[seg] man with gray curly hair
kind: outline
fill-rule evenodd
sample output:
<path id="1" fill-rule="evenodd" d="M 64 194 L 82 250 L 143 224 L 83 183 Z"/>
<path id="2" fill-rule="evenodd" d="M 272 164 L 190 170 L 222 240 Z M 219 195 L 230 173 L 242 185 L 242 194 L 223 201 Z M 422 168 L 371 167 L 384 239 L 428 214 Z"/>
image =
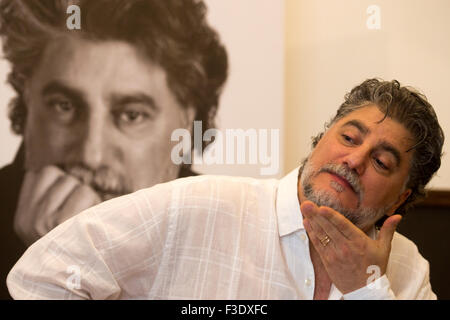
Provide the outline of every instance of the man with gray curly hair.
<path id="1" fill-rule="evenodd" d="M 435 112 L 424 96 L 398 82 L 369 79 L 351 90 L 324 132 L 313 138 L 313 149 L 302 165 L 280 180 L 260 180 L 240 177 L 206 176 L 179 179 L 103 203 L 87 210 L 57 227 L 26 252 L 9 274 L 8 287 L 13 297 L 19 299 L 430 299 L 437 299 L 430 285 L 429 263 L 422 257 L 414 243 L 395 231 L 405 211 L 424 194 L 424 188 L 440 166 L 444 137 Z"/>
<path id="2" fill-rule="evenodd" d="M 175 142 L 170 141 L 172 132 L 180 127 L 191 131 L 194 121 L 201 121 L 203 131 L 213 127 L 222 88 L 227 78 L 227 54 L 217 34 L 207 23 L 205 4 L 200 0 L 75 0 L 1 0 L 0 5 L 0 31 L 4 53 L 12 68 L 7 80 L 17 94 L 10 104 L 10 116 L 13 131 L 23 137 L 23 144 L 13 164 L 0 170 L 1 233 L 1 298 L 7 295 L 5 284 L 7 273 L 28 246 L 59 224 L 85 209 L 106 200 L 180 177 L 193 175 L 188 165 L 178 165 L 171 161 L 171 152 Z M 68 28 L 68 9 L 76 5 L 80 10 L 80 28 Z"/>

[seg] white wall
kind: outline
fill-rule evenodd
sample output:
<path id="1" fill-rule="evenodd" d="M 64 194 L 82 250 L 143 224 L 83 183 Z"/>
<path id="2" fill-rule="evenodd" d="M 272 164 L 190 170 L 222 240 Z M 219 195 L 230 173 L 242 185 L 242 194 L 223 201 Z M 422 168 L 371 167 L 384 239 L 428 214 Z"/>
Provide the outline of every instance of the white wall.
<path id="1" fill-rule="evenodd" d="M 284 80 L 284 2 L 271 0 L 206 0 L 205 2 L 209 8 L 208 15 L 210 22 L 218 31 L 228 50 L 230 62 L 230 76 L 221 100 L 217 122 L 219 129 L 280 129 L 280 142 L 283 138 Z M 9 132 L 10 123 L 6 116 L 6 106 L 12 94 L 11 89 L 3 84 L 9 67 L 3 59 L 0 64 L 0 140 L 2 148 L 0 155 L 0 167 L 12 160 L 20 140 Z M 260 169 L 267 165 L 237 165 L 193 166 L 199 171 L 205 173 L 236 175 L 242 175 L 260 177 Z M 283 152 L 281 143 L 279 158 L 280 167 L 277 176 L 281 176 L 283 172 Z"/>
<path id="2" fill-rule="evenodd" d="M 428 98 L 435 109 L 447 137 L 444 150 L 449 153 L 450 125 L 449 93 L 450 89 L 450 19 L 450 1 L 446 0 L 318 0 L 286 0 L 286 11 L 287 36 L 286 45 L 286 114 L 285 169 L 288 170 L 296 165 L 310 150 L 310 137 L 322 130 L 324 122 L 334 115 L 346 92 L 367 78 L 380 77 L 388 80 L 397 79 L 404 85 L 411 85 L 421 90 Z M 433 179 L 430 186 L 445 189 L 450 189 L 450 166 L 449 155 L 445 155 L 438 176 Z M 370 15 L 365 12 L 370 5 L 378 5 L 381 10 L 381 29 L 369 30 L 366 23 Z"/>
<path id="3" fill-rule="evenodd" d="M 230 62 L 230 77 L 222 97 L 217 123 L 220 129 L 226 129 L 241 128 L 245 130 L 250 129 L 280 129 L 280 137 L 279 170 L 275 177 L 282 177 L 284 161 L 283 154 L 284 120 L 284 2 L 276 0 L 206 0 L 209 10 L 209 21 L 219 32 L 228 50 Z M 244 176 L 262 177 L 259 171 L 267 165 L 236 165 L 205 166 L 197 168 L 204 173 L 215 173 Z"/>
<path id="4" fill-rule="evenodd" d="M 10 162 L 13 158 L 15 154 L 19 144 L 21 140 L 19 136 L 14 135 L 10 129 L 10 123 L 9 119 L 7 115 L 8 111 L 7 105 L 13 95 L 13 90 L 6 84 L 6 75 L 9 69 L 9 65 L 5 60 L 1 59 L 0 62 L 0 147 L 1 145 L 0 154 L 0 167 Z"/>

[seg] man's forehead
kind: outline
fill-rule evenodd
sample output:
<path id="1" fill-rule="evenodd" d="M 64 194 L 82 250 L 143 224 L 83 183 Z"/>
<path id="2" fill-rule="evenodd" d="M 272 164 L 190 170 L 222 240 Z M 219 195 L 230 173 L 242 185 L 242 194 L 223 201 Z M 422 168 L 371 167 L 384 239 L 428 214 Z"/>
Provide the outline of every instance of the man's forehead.
<path id="1" fill-rule="evenodd" d="M 414 144 L 414 138 L 410 131 L 400 122 L 388 116 L 375 105 L 371 105 L 361 108 L 349 113 L 334 124 L 333 127 L 340 128 L 351 128 L 357 131 L 364 136 L 368 136 L 371 135 L 378 138 L 382 142 L 387 142 L 398 147 L 403 152 L 407 152 Z"/>
<path id="2" fill-rule="evenodd" d="M 167 90 L 166 73 L 160 66 L 145 58 L 134 46 L 122 41 L 106 41 L 88 40 L 73 36 L 74 37 L 62 37 L 47 47 L 44 55 L 31 79 L 34 87 L 41 91 L 51 83 L 57 82 L 63 84 L 67 87 L 82 92 L 99 92 L 106 90 L 123 93 L 144 92 L 153 92 L 156 96 L 162 89 Z"/>
<path id="3" fill-rule="evenodd" d="M 121 40 L 101 40 L 89 39 L 78 36 L 62 36 L 56 38 L 45 48 L 43 58 L 40 62 L 40 67 L 43 64 L 52 66 L 53 63 L 62 64 L 67 68 L 72 69 L 81 68 L 85 62 L 94 62 L 101 65 L 109 63 L 115 63 L 114 58 L 121 58 L 123 63 L 140 65 L 147 64 L 150 66 L 156 65 L 149 59 L 147 58 L 137 46 Z"/>

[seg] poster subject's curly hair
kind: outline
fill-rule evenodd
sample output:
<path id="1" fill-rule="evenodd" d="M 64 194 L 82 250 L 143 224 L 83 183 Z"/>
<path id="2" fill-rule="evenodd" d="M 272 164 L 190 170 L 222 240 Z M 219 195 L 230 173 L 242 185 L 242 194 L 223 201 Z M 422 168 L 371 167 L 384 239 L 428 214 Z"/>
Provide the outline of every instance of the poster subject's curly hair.
<path id="1" fill-rule="evenodd" d="M 168 85 L 183 107 L 192 106 L 196 109 L 196 120 L 202 121 L 203 132 L 213 127 L 220 94 L 227 77 L 228 69 L 227 53 L 217 34 L 206 22 L 206 8 L 202 0 L 0 0 L 0 35 L 3 41 L 3 52 L 13 68 L 7 79 L 18 95 L 10 104 L 10 116 L 13 131 L 18 134 L 23 134 L 27 114 L 24 102 L 24 91 L 25 83 L 32 75 L 48 43 L 59 37 L 73 35 L 95 41 L 119 40 L 127 42 L 140 50 L 153 62 L 160 65 L 167 74 Z M 67 12 L 68 7 L 74 4 L 81 8 L 81 30 L 68 30 L 66 22 L 70 16 Z"/>
<path id="2" fill-rule="evenodd" d="M 410 132 L 414 139 L 414 145 L 406 152 L 413 152 L 412 160 L 408 178 L 405 185 L 405 190 L 409 188 L 413 191 L 408 198 L 398 209 L 396 213 L 402 214 L 421 198 L 425 197 L 425 187 L 440 167 L 441 163 L 442 150 L 444 142 L 444 134 L 433 108 L 424 95 L 410 87 L 402 87 L 397 80 L 390 81 L 383 81 L 379 79 L 368 79 L 345 95 L 345 100 L 341 105 L 333 119 L 325 125 L 326 130 L 345 116 L 354 111 L 373 103 L 388 117 L 400 123 Z M 318 144 L 324 133 L 323 132 L 313 138 L 313 148 Z"/>

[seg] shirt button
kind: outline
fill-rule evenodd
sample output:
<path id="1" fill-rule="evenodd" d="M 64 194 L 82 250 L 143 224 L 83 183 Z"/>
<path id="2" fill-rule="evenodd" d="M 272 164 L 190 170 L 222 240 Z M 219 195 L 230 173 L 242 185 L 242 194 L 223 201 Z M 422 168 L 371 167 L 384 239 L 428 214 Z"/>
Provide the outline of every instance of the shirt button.
<path id="1" fill-rule="evenodd" d="M 301 234 L 300 237 L 302 241 L 305 241 L 306 239 L 306 235 L 305 234 Z"/>
<path id="2" fill-rule="evenodd" d="M 311 286 L 311 281 L 308 277 L 305 281 L 305 285 L 308 287 Z"/>

